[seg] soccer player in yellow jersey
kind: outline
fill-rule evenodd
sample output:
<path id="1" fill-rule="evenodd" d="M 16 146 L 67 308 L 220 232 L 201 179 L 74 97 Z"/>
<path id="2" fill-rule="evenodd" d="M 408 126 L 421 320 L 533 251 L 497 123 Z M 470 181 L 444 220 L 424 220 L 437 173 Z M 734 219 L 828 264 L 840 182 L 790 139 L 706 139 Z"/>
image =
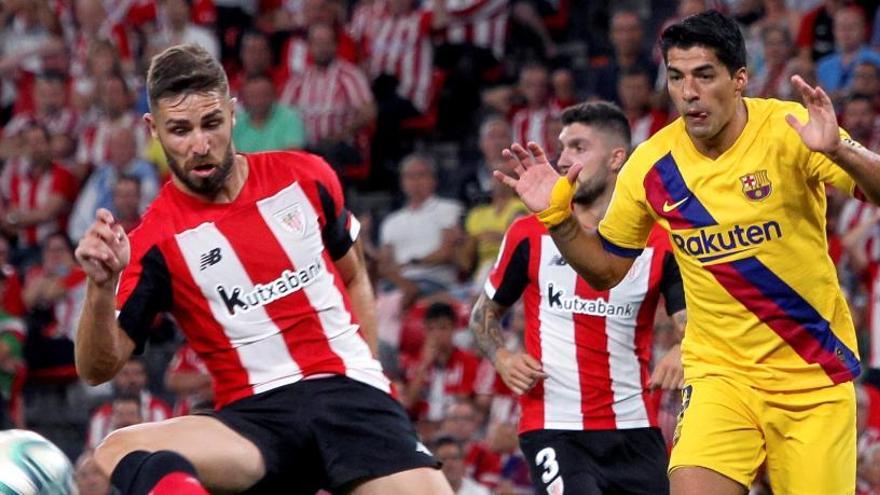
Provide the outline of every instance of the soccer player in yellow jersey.
<path id="1" fill-rule="evenodd" d="M 852 380 L 860 373 L 854 329 L 827 250 L 824 223 L 826 185 L 876 201 L 880 196 L 880 157 L 855 143 L 838 126 L 831 101 L 823 89 L 809 86 L 798 75 L 791 78 L 806 104 L 743 97 L 748 80 L 744 41 L 734 21 L 712 10 L 685 19 L 662 32 L 661 43 L 668 74 L 667 87 L 681 117 L 637 148 L 623 166 L 607 214 L 595 232 L 583 230 L 571 215 L 569 203 L 579 166 L 573 166 L 563 178 L 553 170 L 541 148 L 530 142 L 527 150 L 516 144 L 504 153 L 516 163 L 516 178 L 497 173 L 544 222 L 569 264 L 597 290 L 612 287 L 625 277 L 655 222 L 668 231 L 684 280 L 689 319 L 682 348 L 685 373 L 684 406 L 669 467 L 672 494 L 744 494 L 765 460 L 774 494 L 852 494 L 856 486 L 856 403 Z"/>

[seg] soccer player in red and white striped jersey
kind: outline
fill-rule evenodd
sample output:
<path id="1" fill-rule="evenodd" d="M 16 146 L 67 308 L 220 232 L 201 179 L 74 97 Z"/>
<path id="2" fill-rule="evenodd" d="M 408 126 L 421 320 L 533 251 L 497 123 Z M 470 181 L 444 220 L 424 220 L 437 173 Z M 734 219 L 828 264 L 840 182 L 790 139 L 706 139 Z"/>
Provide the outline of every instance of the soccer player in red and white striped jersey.
<path id="1" fill-rule="evenodd" d="M 359 223 L 345 208 L 340 182 L 324 160 L 304 153 L 276 152 L 244 155 L 235 153 L 231 137 L 235 106 L 221 65 L 197 44 L 170 47 L 152 60 L 147 79 L 151 113 L 146 116 L 152 135 L 161 142 L 173 174 L 129 239 L 107 210 L 100 210 L 76 252 L 89 277 L 87 299 L 76 336 L 77 371 L 90 383 L 106 382 L 132 353 L 143 351 L 151 322 L 158 312 L 170 312 L 213 377 L 216 410 L 212 414 L 188 416 L 113 432 L 95 451 L 96 462 L 120 492 L 135 495 L 179 493 L 188 485 L 235 493 L 252 489 L 267 493 L 314 493 L 320 489 L 358 493 L 405 493 L 452 494 L 432 455 L 421 445 L 402 407 L 389 395 L 389 385 L 376 358 L 374 301 L 358 241 Z"/>
<path id="2" fill-rule="evenodd" d="M 650 377 L 649 369 L 654 316 L 661 294 L 665 299 L 666 309 L 680 324 L 684 319 L 684 296 L 679 272 L 667 239 L 657 232 L 622 283 L 609 291 L 595 291 L 565 261 L 543 224 L 534 215 L 517 220 L 507 231 L 499 258 L 472 313 L 471 327 L 482 350 L 491 358 L 503 381 L 521 398 L 520 444 L 530 464 L 535 488 L 541 493 L 561 493 L 561 486 L 574 493 L 668 493 L 665 444 L 657 426 L 656 403 L 649 389 L 653 387 L 677 388 L 683 378 L 678 348 L 666 355 Z M 562 115 L 560 170 L 566 171 L 577 162 L 583 164 L 574 201 L 576 217 L 587 228 L 595 228 L 607 208 L 618 172 L 630 149 L 630 132 L 626 116 L 614 105 L 600 101 L 567 108 Z M 518 298 L 524 297 L 526 322 L 523 351 L 510 351 L 502 345 L 499 319 Z M 611 446 L 629 444 L 627 450 Z"/>

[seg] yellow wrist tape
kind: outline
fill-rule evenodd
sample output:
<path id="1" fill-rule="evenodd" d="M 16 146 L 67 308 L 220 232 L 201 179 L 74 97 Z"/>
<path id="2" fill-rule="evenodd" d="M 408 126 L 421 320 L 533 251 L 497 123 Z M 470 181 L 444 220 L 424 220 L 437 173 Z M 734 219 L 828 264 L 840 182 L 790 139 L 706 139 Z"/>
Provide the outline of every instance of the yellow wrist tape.
<path id="1" fill-rule="evenodd" d="M 537 217 L 545 227 L 550 228 L 557 226 L 567 219 L 571 214 L 571 203 L 575 190 L 574 184 L 569 183 L 566 177 L 560 177 L 555 184 L 552 190 L 548 208 L 538 213 Z"/>

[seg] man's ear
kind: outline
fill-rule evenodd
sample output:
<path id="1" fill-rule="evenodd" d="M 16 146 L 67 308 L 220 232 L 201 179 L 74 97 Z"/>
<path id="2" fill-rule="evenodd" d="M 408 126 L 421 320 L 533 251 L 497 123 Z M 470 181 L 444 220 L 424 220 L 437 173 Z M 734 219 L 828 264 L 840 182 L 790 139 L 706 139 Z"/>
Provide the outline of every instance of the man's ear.
<path id="1" fill-rule="evenodd" d="M 154 139 L 158 139 L 158 132 L 156 127 L 156 123 L 153 115 L 148 112 L 143 115 L 144 120 L 148 125 L 151 135 Z"/>
<path id="2" fill-rule="evenodd" d="M 623 148 L 614 148 L 611 153 L 611 160 L 609 168 L 612 172 L 617 173 L 620 171 L 625 162 L 627 158 L 627 151 Z"/>
<path id="3" fill-rule="evenodd" d="M 232 123 L 232 127 L 235 127 L 236 123 L 236 110 L 237 98 L 233 97 L 229 99 L 230 111 L 231 119 Z"/>
<path id="4" fill-rule="evenodd" d="M 742 67 L 734 75 L 735 87 L 738 94 L 743 95 L 748 85 L 748 74 L 746 68 Z"/>

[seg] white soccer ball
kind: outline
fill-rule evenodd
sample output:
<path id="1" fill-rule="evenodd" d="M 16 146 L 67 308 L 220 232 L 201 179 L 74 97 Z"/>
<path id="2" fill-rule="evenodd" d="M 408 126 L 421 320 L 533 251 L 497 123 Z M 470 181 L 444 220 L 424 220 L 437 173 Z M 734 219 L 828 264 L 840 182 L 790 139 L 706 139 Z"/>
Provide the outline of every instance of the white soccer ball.
<path id="1" fill-rule="evenodd" d="M 77 493 L 73 478 L 73 468 L 68 458 L 59 448 L 37 433 L 24 430 L 0 430 L 0 495 L 69 495 Z"/>

